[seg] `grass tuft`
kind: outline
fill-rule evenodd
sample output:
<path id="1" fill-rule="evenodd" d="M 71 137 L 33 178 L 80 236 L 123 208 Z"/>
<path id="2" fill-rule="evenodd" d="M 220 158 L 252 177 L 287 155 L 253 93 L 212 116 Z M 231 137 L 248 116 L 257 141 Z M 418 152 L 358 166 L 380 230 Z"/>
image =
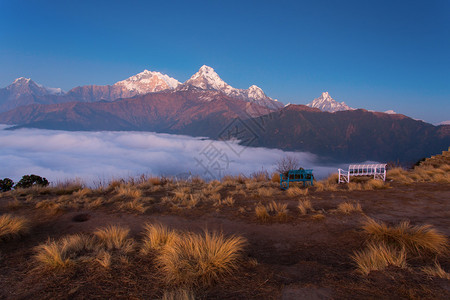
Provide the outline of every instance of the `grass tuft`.
<path id="1" fill-rule="evenodd" d="M 29 223 L 25 218 L 21 217 L 14 216 L 10 214 L 5 214 L 0 217 L 0 240 L 8 239 L 28 233 L 30 228 Z"/>
<path id="2" fill-rule="evenodd" d="M 157 262 L 163 272 L 165 281 L 170 284 L 178 284 L 190 286 L 200 286 L 205 287 L 217 281 L 226 275 L 231 275 L 234 270 L 238 269 L 241 257 L 246 241 L 244 238 L 235 236 L 227 238 L 217 232 L 209 233 L 205 231 L 203 234 L 190 234 L 184 235 L 178 239 L 171 245 L 163 248 L 160 255 L 157 258 Z"/>
<path id="3" fill-rule="evenodd" d="M 338 205 L 337 211 L 344 214 L 348 214 L 356 212 L 360 212 L 359 213 L 363 212 L 361 205 L 358 203 L 352 204 L 354 203 L 347 202 L 343 202 Z"/>
<path id="4" fill-rule="evenodd" d="M 423 272 L 432 277 L 437 277 L 446 279 L 450 280 L 450 274 L 445 271 L 437 261 L 436 261 L 433 267 L 427 266 L 428 267 L 423 267 L 422 270 Z"/>
<path id="5" fill-rule="evenodd" d="M 118 226 L 111 225 L 105 228 L 97 229 L 94 234 L 105 248 L 109 250 L 119 250 L 123 252 L 127 253 L 132 251 L 134 245 L 133 240 L 128 238 L 129 228 L 122 227 Z"/>
<path id="6" fill-rule="evenodd" d="M 382 222 L 377 222 L 369 217 L 365 222 L 363 228 L 366 233 L 369 234 L 370 238 L 375 241 L 381 242 L 401 248 L 405 248 L 412 253 L 421 254 L 429 252 L 438 254 L 448 251 L 448 241 L 445 235 L 440 233 L 430 225 L 412 226 L 408 221 L 404 221 L 397 225 L 393 226 L 389 226 Z"/>
<path id="7" fill-rule="evenodd" d="M 148 223 L 144 225 L 144 235 L 143 244 L 141 250 L 142 254 L 148 254 L 151 250 L 161 251 L 164 247 L 168 246 L 172 246 L 179 236 L 175 231 L 171 230 L 164 226 L 160 224 L 148 224 Z"/>
<path id="8" fill-rule="evenodd" d="M 297 206 L 299 210 L 302 215 L 306 215 L 308 211 L 308 210 L 313 211 L 314 211 L 311 201 L 308 199 L 302 199 L 304 200 L 299 200 L 299 202 L 298 206 Z"/>
<path id="9" fill-rule="evenodd" d="M 355 252 L 352 258 L 356 264 L 360 273 L 367 275 L 372 271 L 377 270 L 381 271 L 390 265 L 396 266 L 400 268 L 406 268 L 406 253 L 405 249 L 399 250 L 393 247 L 388 246 L 383 243 L 376 244 L 370 243 L 365 250 Z"/>

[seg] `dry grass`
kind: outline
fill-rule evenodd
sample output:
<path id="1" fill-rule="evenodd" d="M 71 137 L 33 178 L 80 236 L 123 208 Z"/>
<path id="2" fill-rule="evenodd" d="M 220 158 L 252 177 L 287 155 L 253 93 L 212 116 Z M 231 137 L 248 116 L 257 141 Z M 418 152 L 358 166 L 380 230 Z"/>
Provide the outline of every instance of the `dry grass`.
<path id="1" fill-rule="evenodd" d="M 264 206 L 260 204 L 255 207 L 255 212 L 258 219 L 262 221 L 267 221 L 270 217 L 267 207 Z M 245 213 L 245 210 L 244 211 Z"/>
<path id="2" fill-rule="evenodd" d="M 434 253 L 443 253 L 448 251 L 448 241 L 445 235 L 440 233 L 430 225 L 413 226 L 407 221 L 401 222 L 400 224 L 393 226 L 389 226 L 382 222 L 378 222 L 368 217 L 363 227 L 364 231 L 369 235 L 372 240 L 385 243 L 400 248 L 404 248 L 413 253 L 420 254 L 429 252 Z"/>
<path id="3" fill-rule="evenodd" d="M 42 200 L 44 201 L 37 202 L 35 206 L 37 209 L 41 209 L 45 210 L 51 214 L 55 215 L 63 211 L 64 209 L 63 205 L 60 204 L 50 200 Z"/>
<path id="4" fill-rule="evenodd" d="M 337 208 L 337 212 L 339 212 L 345 214 L 356 213 L 354 212 L 362 213 L 363 211 L 361 205 L 358 203 L 342 202 L 344 203 L 340 203 Z"/>
<path id="5" fill-rule="evenodd" d="M 161 299 L 164 300 L 195 300 L 195 296 L 193 291 L 189 289 L 182 288 L 178 289 L 169 291 L 164 291 L 164 293 Z"/>
<path id="6" fill-rule="evenodd" d="M 117 193 L 117 197 L 127 198 L 136 199 L 142 197 L 142 191 L 135 187 L 135 186 L 124 185 L 120 185 L 115 188 L 115 192 Z M 110 187 L 112 184 L 111 182 L 111 184 Z"/>
<path id="7" fill-rule="evenodd" d="M 317 213 L 319 214 L 315 214 L 311 216 L 312 219 L 318 221 L 325 219 L 325 215 L 322 213 Z"/>
<path id="8" fill-rule="evenodd" d="M 255 212 L 258 219 L 262 221 L 267 221 L 269 220 L 271 216 L 278 218 L 279 220 L 283 220 L 287 218 L 288 211 L 286 203 L 280 203 L 273 201 L 272 202 L 265 206 L 261 204 L 258 204 L 255 208 Z"/>
<path id="9" fill-rule="evenodd" d="M 118 250 L 125 253 L 132 252 L 134 244 L 133 240 L 128 238 L 129 228 L 122 227 L 113 225 L 111 225 L 104 228 L 98 229 L 93 233 L 98 239 L 100 243 L 108 250 Z"/>
<path id="10" fill-rule="evenodd" d="M 437 277 L 446 279 L 450 280 L 450 274 L 445 271 L 437 261 L 436 261 L 433 267 L 429 266 L 421 268 L 423 272 L 432 277 Z"/>
<path id="11" fill-rule="evenodd" d="M 232 207 L 234 205 L 235 201 L 235 200 L 232 196 L 228 196 L 221 202 L 227 205 L 228 206 Z"/>
<path id="12" fill-rule="evenodd" d="M 169 284 L 206 287 L 217 281 L 224 276 L 232 274 L 234 270 L 238 269 L 241 257 L 246 241 L 243 237 L 231 237 L 227 238 L 217 232 L 209 233 L 205 231 L 203 234 L 187 234 L 177 239 L 173 245 L 164 247 L 160 254 L 157 258 L 157 262 L 163 272 L 165 281 Z"/>
<path id="13" fill-rule="evenodd" d="M 275 189 L 271 188 L 268 188 L 262 187 L 257 190 L 257 195 L 260 197 L 271 197 L 276 192 Z"/>
<path id="14" fill-rule="evenodd" d="M 144 225 L 144 233 L 143 244 L 141 250 L 142 254 L 147 254 L 152 251 L 158 251 L 162 250 L 165 246 L 173 246 L 174 243 L 179 237 L 177 233 L 160 224 L 148 224 L 148 223 Z"/>
<path id="15" fill-rule="evenodd" d="M 405 249 L 399 250 L 393 247 L 388 246 L 383 243 L 373 244 L 375 243 L 370 243 L 365 250 L 355 252 L 352 258 L 356 264 L 360 273 L 366 275 L 375 270 L 384 270 L 387 266 L 391 265 L 396 266 L 400 268 L 406 268 L 406 253 Z"/>
<path id="16" fill-rule="evenodd" d="M 308 188 L 304 188 L 302 189 L 296 186 L 293 186 L 288 189 L 287 188 L 287 192 L 288 196 L 292 197 L 299 196 L 304 196 L 308 194 Z"/>
<path id="17" fill-rule="evenodd" d="M 280 219 L 286 219 L 287 217 L 288 210 L 287 208 L 287 204 L 285 203 L 280 203 L 273 201 L 270 204 L 269 202 L 268 209 L 271 213 L 272 212 L 276 213 L 276 217 Z"/>
<path id="18" fill-rule="evenodd" d="M 11 210 L 15 210 L 23 206 L 22 202 L 20 202 L 17 198 L 13 198 L 15 199 L 10 201 L 7 203 L 7 208 Z"/>
<path id="19" fill-rule="evenodd" d="M 279 184 L 280 182 L 280 174 L 278 173 L 273 173 L 271 177 L 271 181 L 274 183 L 275 183 Z"/>
<path id="20" fill-rule="evenodd" d="M 5 214 L 0 216 L 0 240 L 8 239 L 28 233 L 30 228 L 29 223 L 25 218 L 21 217 L 14 216 L 10 214 Z"/>
<path id="21" fill-rule="evenodd" d="M 90 236 L 78 234 L 64 237 L 57 241 L 48 240 L 46 243 L 40 245 L 35 248 L 36 253 L 35 258 L 37 262 L 46 267 L 53 268 L 64 268 L 73 265 L 76 259 L 81 259 L 89 253 L 97 250 L 97 246 L 94 240 Z"/>
<path id="22" fill-rule="evenodd" d="M 141 198 L 137 199 L 134 199 L 130 201 L 120 202 L 119 201 L 118 206 L 121 210 L 122 209 L 129 211 L 141 213 L 145 213 L 147 210 L 149 208 L 144 205 L 146 204 L 141 201 Z"/>
<path id="23" fill-rule="evenodd" d="M 103 267 L 107 269 L 110 268 L 111 264 L 112 256 L 109 252 L 103 250 L 99 252 L 96 259 L 95 260 Z"/>
<path id="24" fill-rule="evenodd" d="M 306 215 L 308 211 L 314 211 L 311 201 L 308 199 L 302 199 L 304 200 L 299 200 L 298 206 L 297 206 L 299 210 L 302 215 Z"/>

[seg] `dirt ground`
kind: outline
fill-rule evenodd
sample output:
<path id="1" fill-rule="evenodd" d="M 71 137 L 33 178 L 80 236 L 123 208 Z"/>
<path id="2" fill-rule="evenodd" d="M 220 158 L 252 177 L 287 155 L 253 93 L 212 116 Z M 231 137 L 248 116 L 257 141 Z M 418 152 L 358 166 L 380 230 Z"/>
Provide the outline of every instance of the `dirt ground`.
<path id="1" fill-rule="evenodd" d="M 81 233 L 92 233 L 95 229 L 111 224 L 128 226 L 131 230 L 131 236 L 138 241 L 142 239 L 143 224 L 158 222 L 176 230 L 199 232 L 206 230 L 223 232 L 226 236 L 237 235 L 245 237 L 248 241 L 245 251 L 245 261 L 240 269 L 207 289 L 195 290 L 195 296 L 200 299 L 450 299 L 450 280 L 430 277 L 420 271 L 421 267 L 432 264 L 435 258 L 413 257 L 408 258 L 408 270 L 391 267 L 383 271 L 374 271 L 365 276 L 357 272 L 350 255 L 365 247 L 366 237 L 361 228 L 361 224 L 367 216 L 393 225 L 409 219 L 413 225 L 429 224 L 445 235 L 450 236 L 450 184 L 418 183 L 406 185 L 392 183 L 388 189 L 361 191 L 348 191 L 318 192 L 311 188 L 308 196 L 317 212 L 323 212 L 324 218 L 313 218 L 311 214 L 301 215 L 297 208 L 299 196 L 290 196 L 283 190 L 271 196 L 256 198 L 245 194 L 236 196 L 234 206 L 201 206 L 190 209 L 166 209 L 155 206 L 143 213 L 116 211 L 113 207 L 66 209 L 57 213 L 51 213 L 27 204 L 13 209 L 8 205 L 13 197 L 6 196 L 0 197 L 0 214 L 8 213 L 28 218 L 32 224 L 31 233 L 21 237 L 0 242 L 0 299 L 161 299 L 163 290 L 170 288 L 162 281 L 152 258 L 139 255 L 132 256 L 128 264 L 104 270 L 93 264 L 82 264 L 66 270 L 53 271 L 40 268 L 34 260 L 35 247 L 51 238 L 56 239 L 68 234 Z M 288 217 L 284 220 L 271 220 L 265 223 L 257 219 L 254 208 L 258 202 L 267 203 L 273 200 L 288 204 Z M 355 200 L 361 204 L 363 213 L 342 214 L 334 211 L 339 203 Z M 448 254 L 437 257 L 444 271 L 450 272 L 450 258 Z M 58 196 L 42 195 L 37 198 L 50 200 Z"/>

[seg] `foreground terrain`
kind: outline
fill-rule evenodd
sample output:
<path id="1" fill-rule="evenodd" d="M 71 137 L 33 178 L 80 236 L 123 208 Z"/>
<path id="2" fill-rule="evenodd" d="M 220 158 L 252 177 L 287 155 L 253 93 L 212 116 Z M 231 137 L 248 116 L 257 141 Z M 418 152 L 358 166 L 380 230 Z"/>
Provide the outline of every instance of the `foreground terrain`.
<path id="1" fill-rule="evenodd" d="M 181 299 L 450 299 L 448 238 L 450 234 L 450 202 L 449 157 L 447 152 L 424 163 L 413 171 L 392 170 L 385 184 L 371 180 L 359 180 L 347 185 L 337 185 L 333 176 L 308 188 L 292 187 L 286 191 L 280 191 L 277 176 L 269 179 L 263 172 L 250 177 L 227 177 L 221 181 L 205 182 L 196 178 L 184 182 L 165 178 L 144 178 L 114 182 L 91 189 L 74 182 L 11 191 L 0 194 L 0 244 L 0 299 L 80 299 L 84 298 Z M 372 257 L 380 254 L 385 258 L 377 260 Z"/>

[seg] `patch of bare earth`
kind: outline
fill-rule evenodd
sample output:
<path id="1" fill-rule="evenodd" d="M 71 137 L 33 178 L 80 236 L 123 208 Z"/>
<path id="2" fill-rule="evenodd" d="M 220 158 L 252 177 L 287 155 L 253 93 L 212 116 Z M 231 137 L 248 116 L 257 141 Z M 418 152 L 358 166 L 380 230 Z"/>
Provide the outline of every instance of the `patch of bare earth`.
<path id="1" fill-rule="evenodd" d="M 199 299 L 450 299 L 450 283 L 448 279 L 431 276 L 421 270 L 438 262 L 444 271 L 450 272 L 450 257 L 448 253 L 424 256 L 412 255 L 407 256 L 407 268 L 388 266 L 384 271 L 373 271 L 366 275 L 360 274 L 352 258 L 354 252 L 364 250 L 369 239 L 361 227 L 368 216 L 388 224 L 396 224 L 408 219 L 412 225 L 430 225 L 448 238 L 450 234 L 450 184 L 427 182 L 404 185 L 395 182 L 385 189 L 351 191 L 341 188 L 331 191 L 316 191 L 314 187 L 303 193 L 289 193 L 279 190 L 276 183 L 242 179 L 220 183 L 190 182 L 178 187 L 175 183 L 152 180 L 131 186 L 105 188 L 101 190 L 70 192 L 64 198 L 61 191 L 33 191 L 32 198 L 26 193 L 4 193 L 0 198 L 0 214 L 10 214 L 27 219 L 30 228 L 26 234 L 0 241 L 0 299 L 76 299 L 95 298 L 160 299 L 169 292 L 185 289 Z M 238 266 L 225 272 L 205 285 L 201 283 L 185 286 L 165 280 L 164 273 L 158 266 L 159 251 L 144 254 L 140 251 L 144 236 L 145 224 L 160 224 L 180 234 L 201 234 L 205 231 L 222 233 L 227 239 L 237 235 L 247 240 L 243 251 L 235 262 Z M 92 234 L 98 229 L 109 225 L 123 226 L 130 229 L 129 236 L 134 242 L 132 251 L 123 256 L 114 252 L 111 265 L 105 268 L 94 259 L 84 259 L 82 251 L 73 265 L 62 269 L 50 269 L 38 264 L 35 258 L 37 246 L 73 234 Z M 258 205 L 269 206 L 272 201 L 288 205 L 282 219 L 275 212 L 263 221 L 256 216 L 255 209 Z M 339 204 L 346 203 L 360 203 L 361 210 L 350 213 L 339 213 Z M 299 211 L 299 201 L 311 201 L 311 207 L 303 212 Z M 36 205 L 44 200 L 47 205 Z"/>

